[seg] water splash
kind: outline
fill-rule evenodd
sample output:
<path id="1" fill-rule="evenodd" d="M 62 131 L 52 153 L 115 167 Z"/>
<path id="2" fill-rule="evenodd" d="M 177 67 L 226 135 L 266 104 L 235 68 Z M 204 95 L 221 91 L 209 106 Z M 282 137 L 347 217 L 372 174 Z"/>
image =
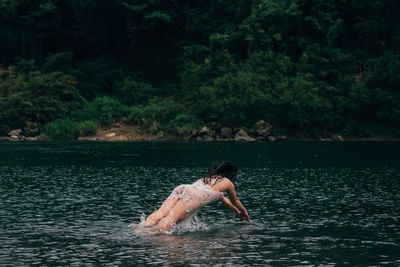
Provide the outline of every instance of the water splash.
<path id="1" fill-rule="evenodd" d="M 209 226 L 204 222 L 203 222 L 199 216 L 197 216 L 197 212 L 195 212 L 183 221 L 175 225 L 173 229 L 172 228 L 171 233 L 176 234 L 183 234 L 189 232 L 193 232 L 203 230 L 208 230 Z"/>
<path id="2" fill-rule="evenodd" d="M 132 229 L 135 235 L 141 236 L 145 235 L 164 234 L 173 234 L 180 235 L 188 232 L 192 232 L 202 230 L 208 230 L 210 227 L 197 216 L 197 212 L 195 212 L 189 216 L 189 217 L 175 225 L 170 231 L 161 231 L 153 226 L 147 226 L 144 224 L 146 216 L 143 212 L 141 216 L 139 223 L 133 223 L 127 226 Z"/>

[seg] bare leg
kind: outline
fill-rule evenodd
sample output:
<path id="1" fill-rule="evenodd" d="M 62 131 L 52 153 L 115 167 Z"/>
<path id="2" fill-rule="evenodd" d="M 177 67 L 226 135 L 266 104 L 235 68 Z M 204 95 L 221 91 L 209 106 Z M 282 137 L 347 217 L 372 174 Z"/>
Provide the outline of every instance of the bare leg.
<path id="1" fill-rule="evenodd" d="M 167 216 L 171 209 L 172 209 L 179 199 L 180 198 L 172 198 L 170 199 L 166 199 L 158 210 L 154 212 L 146 218 L 146 219 L 144 223 L 145 225 L 152 226 L 156 224 L 163 218 L 166 216 Z"/>
<path id="2" fill-rule="evenodd" d="M 185 203 L 180 199 L 179 199 L 172 208 L 167 215 L 158 221 L 157 226 L 160 230 L 167 231 L 171 230 L 175 223 L 179 222 L 185 219 L 189 215 L 190 215 L 187 211 L 187 207 Z"/>

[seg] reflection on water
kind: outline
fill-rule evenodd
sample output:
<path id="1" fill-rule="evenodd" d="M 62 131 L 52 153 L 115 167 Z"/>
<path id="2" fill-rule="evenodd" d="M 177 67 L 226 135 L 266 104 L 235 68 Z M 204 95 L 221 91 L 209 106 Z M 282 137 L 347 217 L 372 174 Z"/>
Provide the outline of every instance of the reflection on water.
<path id="1" fill-rule="evenodd" d="M 180 144 L 175 155 L 170 153 L 171 144 L 150 143 L 148 150 L 142 143 L 128 145 L 122 149 L 120 144 L 90 144 L 78 145 L 74 143 L 59 144 L 11 145 L 7 143 L 5 148 L 0 144 L 0 189 L 0 266 L 51 265 L 85 266 L 96 265 L 141 265 L 150 264 L 170 266 L 190 265 L 209 266 L 243 265 L 252 266 L 346 265 L 350 266 L 383 265 L 398 266 L 400 261 L 400 168 L 387 146 L 385 153 L 366 143 L 355 149 L 353 144 L 339 148 L 313 144 L 309 150 L 300 150 L 296 144 L 261 148 L 242 145 L 225 147 L 220 144 L 207 144 L 206 148 L 190 144 Z M 205 207 L 199 214 L 196 223 L 171 234 L 141 235 L 135 233 L 129 225 L 139 223 L 143 213 L 148 214 L 158 207 L 176 185 L 193 181 L 204 173 L 206 164 L 214 156 L 213 151 L 232 155 L 242 168 L 237 187 L 239 195 L 248 208 L 252 223 L 243 222 L 218 203 Z M 359 151 L 367 154 L 346 162 L 338 159 L 342 154 L 344 158 Z M 149 153 L 149 149 L 158 159 L 169 158 L 164 163 L 137 156 Z M 324 158 L 314 163 L 315 154 L 322 155 L 328 150 L 333 151 L 330 158 L 326 153 Z M 285 163 L 273 158 L 277 153 L 286 157 Z M 106 155 L 107 160 L 93 161 L 100 155 Z M 390 144 L 396 152 L 400 144 Z M 379 160 L 372 161 L 376 153 L 380 153 Z M 247 157 L 235 155 L 247 152 Z M 296 151 L 293 156 L 286 151 Z"/>

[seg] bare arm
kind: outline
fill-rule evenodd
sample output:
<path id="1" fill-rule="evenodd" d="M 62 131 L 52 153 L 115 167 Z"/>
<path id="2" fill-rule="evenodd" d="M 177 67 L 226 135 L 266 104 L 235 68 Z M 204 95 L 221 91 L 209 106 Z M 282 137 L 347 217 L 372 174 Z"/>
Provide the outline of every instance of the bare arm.
<path id="1" fill-rule="evenodd" d="M 249 221 L 249 216 L 247 211 L 243 204 L 241 202 L 238 196 L 237 195 L 234 184 L 232 183 L 230 183 L 227 190 L 230 200 L 231 203 L 239 210 L 241 217 L 248 221 Z"/>
<path id="2" fill-rule="evenodd" d="M 222 196 L 221 200 L 226 206 L 232 210 L 238 215 L 240 215 L 240 212 L 238 208 L 232 204 L 230 200 L 224 196 Z"/>

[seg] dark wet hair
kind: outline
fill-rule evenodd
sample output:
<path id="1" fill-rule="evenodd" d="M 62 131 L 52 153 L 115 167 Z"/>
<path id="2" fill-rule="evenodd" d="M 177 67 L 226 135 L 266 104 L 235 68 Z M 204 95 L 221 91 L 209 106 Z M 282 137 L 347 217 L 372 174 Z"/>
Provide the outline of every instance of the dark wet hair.
<path id="1" fill-rule="evenodd" d="M 234 182 L 237 178 L 238 166 L 237 168 L 236 164 L 230 161 L 218 161 L 211 164 L 208 169 L 208 174 L 207 176 L 203 178 L 203 180 L 206 184 L 210 184 L 211 181 L 213 177 L 217 176 L 221 177 L 219 179 L 218 177 L 216 182 L 224 177 L 225 177 Z"/>

